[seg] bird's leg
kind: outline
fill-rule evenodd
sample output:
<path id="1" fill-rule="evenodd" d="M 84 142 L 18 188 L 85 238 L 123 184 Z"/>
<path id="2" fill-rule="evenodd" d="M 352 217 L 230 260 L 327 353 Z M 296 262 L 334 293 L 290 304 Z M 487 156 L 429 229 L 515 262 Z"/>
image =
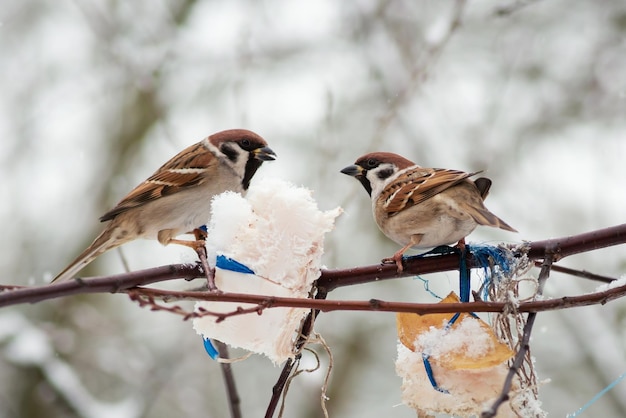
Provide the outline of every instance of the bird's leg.
<path id="1" fill-rule="evenodd" d="M 207 234 L 204 230 L 197 228 L 190 232 L 189 233 L 194 235 L 195 240 L 184 240 L 172 238 L 166 237 L 168 236 L 161 237 L 161 232 L 170 231 L 166 230 L 159 232 L 159 238 L 158 238 L 161 243 L 165 242 L 165 245 L 173 244 L 182 245 L 191 248 L 195 251 L 198 252 L 201 248 L 205 248 L 205 242 Z"/>
<path id="2" fill-rule="evenodd" d="M 193 233 L 197 241 L 206 241 L 208 234 L 206 230 L 201 228 L 197 228 L 193 230 Z"/>
<path id="3" fill-rule="evenodd" d="M 407 244 L 406 246 L 402 248 L 398 251 L 391 257 L 386 258 L 382 259 L 382 263 L 385 264 L 391 264 L 395 263 L 397 267 L 397 272 L 400 273 L 403 271 L 403 267 L 402 260 L 404 252 L 405 252 L 412 246 L 411 244 Z"/>
<path id="4" fill-rule="evenodd" d="M 409 243 L 403 247 L 398 251 L 391 257 L 382 259 L 382 264 L 388 264 L 395 263 L 397 267 L 397 272 L 400 273 L 403 271 L 403 254 L 410 248 L 418 244 L 422 240 L 423 234 L 416 234 L 412 235 Z"/>
<path id="5" fill-rule="evenodd" d="M 193 241 L 174 239 L 170 239 L 168 243 L 183 245 L 192 248 L 198 255 L 202 268 L 205 273 L 207 280 L 207 287 L 209 292 L 220 292 L 215 283 L 215 269 L 210 267 L 207 259 L 207 255 L 205 241 L 207 234 L 204 230 L 198 228 L 193 230 L 193 233 L 196 239 Z"/>
<path id="6" fill-rule="evenodd" d="M 182 245 L 190 248 L 197 252 L 200 248 L 204 248 L 205 242 L 202 240 L 188 240 L 172 239 L 168 241 L 168 244 L 171 244 Z"/>

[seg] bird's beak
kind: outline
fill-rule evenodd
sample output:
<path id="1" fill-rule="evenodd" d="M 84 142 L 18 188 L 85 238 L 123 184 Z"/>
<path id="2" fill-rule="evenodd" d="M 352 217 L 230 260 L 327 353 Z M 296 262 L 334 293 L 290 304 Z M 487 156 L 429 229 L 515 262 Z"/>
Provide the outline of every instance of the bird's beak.
<path id="1" fill-rule="evenodd" d="M 357 177 L 363 175 L 364 170 L 361 166 L 357 165 L 351 165 L 341 170 L 341 173 L 354 177 Z"/>
<path id="2" fill-rule="evenodd" d="M 258 148 L 252 151 L 253 154 L 256 159 L 263 161 L 272 161 L 276 159 L 276 155 L 273 151 L 273 150 L 268 147 L 261 147 L 263 148 Z"/>

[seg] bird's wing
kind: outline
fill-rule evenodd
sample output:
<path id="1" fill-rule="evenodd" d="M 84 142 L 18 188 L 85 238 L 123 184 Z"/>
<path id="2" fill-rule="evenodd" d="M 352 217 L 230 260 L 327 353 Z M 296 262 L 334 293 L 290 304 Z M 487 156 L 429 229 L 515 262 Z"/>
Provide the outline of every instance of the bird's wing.
<path id="1" fill-rule="evenodd" d="M 385 189 L 379 198 L 382 200 L 385 210 L 389 216 L 393 216 L 400 211 L 412 206 L 419 204 L 470 177 L 478 173 L 468 173 L 456 170 L 432 168 L 415 167 L 406 170 L 391 182 Z"/>
<path id="2" fill-rule="evenodd" d="M 138 207 L 162 197 L 174 194 L 188 188 L 200 185 L 207 180 L 206 172 L 212 170 L 212 166 L 219 163 L 215 157 L 205 145 L 201 142 L 190 146 L 172 158 L 147 179 L 135 188 L 114 207 L 100 218 L 102 222 L 111 220 L 121 213 L 133 208 Z"/>

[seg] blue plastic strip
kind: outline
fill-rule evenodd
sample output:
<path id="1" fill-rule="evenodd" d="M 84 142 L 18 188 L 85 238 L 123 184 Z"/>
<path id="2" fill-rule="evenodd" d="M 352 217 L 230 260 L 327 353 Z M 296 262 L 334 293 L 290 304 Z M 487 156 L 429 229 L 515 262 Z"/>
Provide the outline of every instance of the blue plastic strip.
<path id="1" fill-rule="evenodd" d="M 405 259 L 420 258 L 436 255 L 459 254 L 460 260 L 459 268 L 460 272 L 459 292 L 461 302 L 469 302 L 471 290 L 471 271 L 468 267 L 466 257 L 468 252 L 470 253 L 478 265 L 483 268 L 486 280 L 491 280 L 491 270 L 490 272 L 491 260 L 497 266 L 506 274 L 510 274 L 513 264 L 508 252 L 503 248 L 485 245 L 466 245 L 463 251 L 455 247 L 445 246 L 440 246 L 422 254 L 405 258 Z M 449 393 L 448 391 L 439 387 L 436 382 L 429 359 L 429 355 L 422 353 L 424 367 L 428 378 L 433 388 L 438 391 L 444 393 Z M 449 328 L 460 318 L 460 313 L 455 313 L 445 326 Z M 427 285 L 427 281 L 417 276 L 417 278 L 424 281 L 426 290 L 432 294 Z M 469 314 L 475 318 L 479 317 L 473 312 Z M 625 376 L 621 375 L 619 381 Z M 595 401 L 595 397 L 589 404 Z M 587 405 L 580 410 L 586 409 Z"/>
<path id="2" fill-rule="evenodd" d="M 445 329 L 447 330 L 448 329 L 457 321 L 461 314 L 458 312 L 453 315 L 453 316 L 448 322 L 446 325 Z"/>
<path id="3" fill-rule="evenodd" d="M 513 264 L 511 260 L 511 256 L 509 251 L 503 248 L 489 245 L 468 245 L 467 247 L 482 268 L 487 269 L 490 267 L 490 259 L 492 259 L 497 266 L 506 274 L 510 274 L 512 271 Z"/>
<path id="4" fill-rule="evenodd" d="M 589 401 L 582 407 L 574 413 L 567 415 L 567 418 L 574 418 L 578 416 L 587 409 L 594 403 L 598 400 L 610 390 L 612 389 L 623 380 L 626 376 L 626 372 L 622 374 L 614 381 L 597 394 Z"/>
<path id="5" fill-rule="evenodd" d="M 445 245 L 441 245 L 431 250 L 421 254 L 410 256 L 403 257 L 403 259 L 409 259 L 420 258 L 437 255 L 445 255 L 452 254 L 458 252 L 458 248 Z"/>
<path id="6" fill-rule="evenodd" d="M 249 268 L 243 264 L 237 261 L 223 255 L 217 255 L 216 266 L 221 269 L 233 271 L 246 274 L 254 274 L 254 271 Z M 215 360 L 219 356 L 219 352 L 211 342 L 210 338 L 203 337 L 203 342 L 205 350 L 210 357 Z"/>
<path id="7" fill-rule="evenodd" d="M 493 278 L 492 273 L 490 268 L 491 262 L 501 270 L 506 275 L 511 274 L 514 263 L 511 257 L 511 253 L 504 248 L 486 245 L 467 245 L 468 248 L 477 264 L 483 269 L 485 280 L 488 284 Z M 483 291 L 482 298 L 487 301 L 488 295 L 488 290 L 489 286 L 483 286 Z"/>
<path id="8" fill-rule="evenodd" d="M 442 393 L 449 394 L 449 391 L 438 386 L 435 379 L 429 359 L 430 356 L 428 354 L 422 353 L 423 362 L 426 373 L 429 380 L 433 388 L 438 391 Z"/>
<path id="9" fill-rule="evenodd" d="M 248 274 L 254 274 L 254 271 L 250 269 L 250 268 L 239 262 L 223 255 L 217 255 L 216 266 L 217 267 L 224 270 L 228 270 L 241 273 Z"/>
<path id="10" fill-rule="evenodd" d="M 213 344 L 210 338 L 203 337 L 203 342 L 205 350 L 210 357 L 211 357 L 211 359 L 215 360 L 219 357 L 219 353 L 217 349 Z"/>
<path id="11" fill-rule="evenodd" d="M 471 282 L 470 278 L 471 272 L 467 265 L 466 255 L 468 250 L 467 248 L 463 248 L 460 252 L 459 256 L 460 258 L 460 264 L 459 268 L 460 272 L 460 281 L 459 285 L 460 289 L 460 302 L 469 302 L 470 298 Z"/>
<path id="12" fill-rule="evenodd" d="M 417 280 L 422 281 L 424 286 L 424 290 L 430 294 L 432 296 L 439 300 L 443 299 L 442 297 L 438 295 L 433 291 L 429 288 L 429 282 L 428 280 L 423 278 L 420 276 L 414 276 L 413 279 Z"/>

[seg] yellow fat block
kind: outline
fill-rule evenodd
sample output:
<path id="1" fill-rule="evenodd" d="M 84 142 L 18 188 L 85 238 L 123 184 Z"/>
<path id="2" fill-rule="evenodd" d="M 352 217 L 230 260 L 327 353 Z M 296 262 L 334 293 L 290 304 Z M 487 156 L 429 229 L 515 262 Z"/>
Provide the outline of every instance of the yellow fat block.
<path id="1" fill-rule="evenodd" d="M 454 315 L 453 313 L 420 315 L 412 313 L 397 313 L 397 328 L 400 341 L 404 346 L 414 352 L 425 352 L 430 355 L 430 361 L 448 370 L 473 370 L 493 367 L 506 361 L 512 357 L 514 353 L 507 345 L 498 340 L 495 334 L 489 325 L 480 319 L 474 317 L 468 313 L 461 313 L 455 322 L 447 331 L 443 331 L 450 320 Z M 450 350 L 443 346 L 435 349 L 420 344 L 421 338 L 425 333 L 438 332 L 443 333 L 442 344 L 444 346 L 447 334 L 453 335 L 457 331 L 461 332 L 462 326 L 467 333 L 467 329 L 473 330 L 471 335 L 460 335 L 454 339 L 454 344 L 449 344 Z M 459 302 L 459 297 L 452 292 L 439 303 L 454 303 Z M 481 344 L 477 351 L 472 346 L 474 338 L 477 344 Z M 476 320 L 476 324 L 465 322 Z"/>

